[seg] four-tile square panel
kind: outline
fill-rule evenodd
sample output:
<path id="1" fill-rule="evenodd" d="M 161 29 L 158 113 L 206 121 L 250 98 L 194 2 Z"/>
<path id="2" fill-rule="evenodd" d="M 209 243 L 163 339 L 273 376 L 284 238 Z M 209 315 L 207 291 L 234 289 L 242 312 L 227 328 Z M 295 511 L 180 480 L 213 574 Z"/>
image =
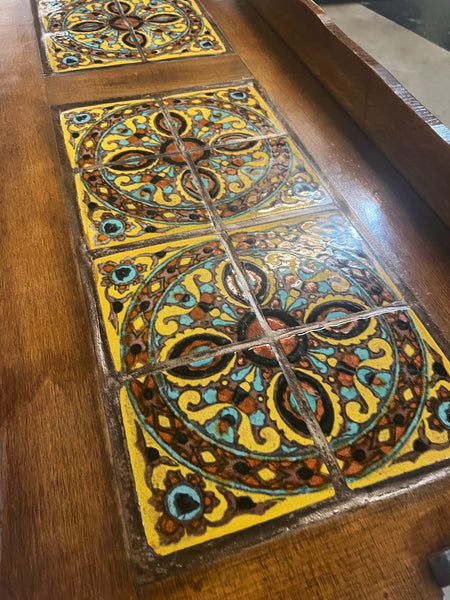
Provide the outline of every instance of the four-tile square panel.
<path id="1" fill-rule="evenodd" d="M 183 550 L 214 540 L 322 501 L 337 502 L 354 489 L 374 484 L 450 457 L 450 365 L 426 329 L 338 207 L 332 201 L 309 163 L 253 83 L 69 109 L 59 115 L 74 182 L 72 190 L 84 239 L 79 251 L 91 259 L 101 320 L 102 350 L 111 356 L 112 375 L 121 389 L 114 418 L 120 422 L 131 467 L 127 498 L 136 498 L 146 540 L 148 571 L 144 578 L 155 577 L 154 560 L 162 567 L 166 556 L 175 554 L 177 563 L 189 562 Z"/>
<path id="2" fill-rule="evenodd" d="M 43 36 L 43 42 L 51 72 L 66 72 L 84 69 L 178 58 L 215 55 L 227 52 L 221 36 L 197 3 L 192 0 L 39 0 L 38 10 Z"/>

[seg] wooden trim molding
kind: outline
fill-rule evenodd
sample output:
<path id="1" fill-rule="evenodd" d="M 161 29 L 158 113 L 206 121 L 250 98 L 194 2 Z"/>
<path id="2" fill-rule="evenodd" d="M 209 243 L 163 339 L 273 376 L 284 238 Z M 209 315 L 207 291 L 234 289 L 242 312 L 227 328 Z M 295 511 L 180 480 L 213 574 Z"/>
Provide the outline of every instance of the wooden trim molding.
<path id="1" fill-rule="evenodd" d="M 284 40 L 299 58 L 382 151 L 446 225 L 450 227 L 450 130 L 433 115 L 398 82 L 389 72 L 349 38 L 336 26 L 322 9 L 311 0 L 277 0 L 276 4 L 269 0 L 248 0 L 257 11 Z"/>

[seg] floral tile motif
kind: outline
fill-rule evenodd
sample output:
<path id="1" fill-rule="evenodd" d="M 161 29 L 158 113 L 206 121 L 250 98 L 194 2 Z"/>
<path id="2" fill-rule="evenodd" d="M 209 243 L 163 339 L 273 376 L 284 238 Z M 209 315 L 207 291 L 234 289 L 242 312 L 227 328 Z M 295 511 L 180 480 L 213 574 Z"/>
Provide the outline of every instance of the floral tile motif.
<path id="1" fill-rule="evenodd" d="M 111 163 L 125 163 L 131 166 L 144 168 L 150 165 L 155 155 L 170 154 L 170 145 L 173 149 L 173 139 L 165 118 L 157 102 L 150 99 L 88 106 L 80 109 L 73 109 L 63 112 L 60 117 L 68 156 L 72 167 L 78 169 Z"/>
<path id="2" fill-rule="evenodd" d="M 362 311 L 384 307 L 402 298 L 394 284 L 376 263 L 350 223 L 340 213 L 331 212 L 318 215 L 290 220 L 284 224 L 272 224 L 250 227 L 244 232 L 231 233 L 231 240 L 237 252 L 265 316 L 273 329 L 313 325 L 330 319 L 347 317 Z"/>
<path id="3" fill-rule="evenodd" d="M 219 146 L 235 143 L 239 144 L 251 138 L 257 138 L 263 136 L 275 136 L 285 133 L 283 128 L 259 92 L 252 85 L 243 85 L 185 93 L 165 97 L 164 102 L 168 109 L 172 118 L 173 126 L 189 150 L 193 139 L 196 145 Z"/>
<path id="4" fill-rule="evenodd" d="M 251 354 L 244 352 L 224 354 L 213 359 L 195 362 L 131 381 L 122 391 L 121 400 L 122 413 L 145 532 L 149 544 L 157 554 L 164 555 L 255 525 L 333 496 L 327 469 L 321 460 L 303 420 L 301 430 L 302 442 L 292 438 L 292 429 L 289 421 L 279 411 L 285 400 L 276 392 L 285 380 L 275 360 L 268 366 L 266 359 L 272 352 L 269 346 L 259 346 Z"/>
<path id="5" fill-rule="evenodd" d="M 152 61 L 183 57 L 211 55 L 225 53 L 225 46 L 215 31 L 210 21 L 201 12 L 197 4 L 191 0 L 170 0 L 166 1 L 130 0 L 125 2 L 121 2 L 127 19 L 133 26 L 137 40 L 147 60 Z"/>
<path id="6" fill-rule="evenodd" d="M 129 163 L 111 163 L 106 166 L 80 172 L 75 177 L 78 201 L 84 230 L 90 248 L 100 248 L 108 245 L 155 239 L 164 234 L 173 234 L 181 232 L 192 232 L 196 229 L 210 227 L 210 223 L 208 213 L 196 190 L 189 167 L 181 157 L 166 155 L 147 162 L 152 167 L 136 170 Z"/>
<path id="7" fill-rule="evenodd" d="M 358 318 L 339 327 L 329 327 L 308 333 L 297 339 L 303 350 L 301 359 L 290 359 L 297 378 L 327 437 L 350 487 L 359 488 L 450 458 L 450 364 L 413 311 L 406 310 L 365 318 Z"/>
<path id="8" fill-rule="evenodd" d="M 179 359 L 184 359 L 191 354 L 210 351 L 238 341 L 241 321 L 249 311 L 249 303 L 237 280 L 223 247 L 217 238 L 209 236 L 154 246 L 104 257 L 95 261 L 97 288 L 105 324 L 110 350 L 118 370 L 130 371 L 155 362 Z M 251 327 L 246 336 L 250 340 L 258 336 L 259 332 L 253 335 Z"/>
<path id="9" fill-rule="evenodd" d="M 182 57 L 213 55 L 223 53 L 227 50 L 215 29 L 193 0 L 154 0 L 150 2 L 141 0 L 74 0 L 70 1 L 52 0 L 42 0 L 38 5 L 50 67 L 55 72 L 61 72 L 147 61 L 172 59 Z"/>
<path id="10" fill-rule="evenodd" d="M 331 200 L 314 173 L 298 150 L 291 141 L 285 138 L 276 138 L 247 140 L 241 133 L 242 139 L 240 143 L 226 144 L 213 148 L 201 154 L 195 149 L 192 154 L 205 189 L 222 219 L 229 222 L 244 220 L 249 217 L 263 216 L 288 210 L 309 208 L 331 204 Z"/>
<path id="11" fill-rule="evenodd" d="M 75 176 L 79 207 L 87 241 L 91 249 L 154 238 L 160 235 L 195 230 L 209 225 L 208 210 L 204 202 L 205 196 L 209 197 L 224 222 L 239 222 L 294 209 L 298 211 L 332 204 L 330 199 L 317 177 L 291 140 L 284 137 L 259 137 L 282 131 L 266 102 L 252 85 L 223 88 L 167 99 L 166 111 L 158 100 L 150 99 L 99 105 L 67 110 L 61 114 L 61 123 L 71 167 L 80 172 Z M 172 128 L 165 117 L 167 113 L 173 119 Z M 198 181 L 203 182 L 204 192 L 199 192 Z M 226 133 L 219 136 L 224 126 Z M 187 165 L 187 155 L 192 169 Z"/>

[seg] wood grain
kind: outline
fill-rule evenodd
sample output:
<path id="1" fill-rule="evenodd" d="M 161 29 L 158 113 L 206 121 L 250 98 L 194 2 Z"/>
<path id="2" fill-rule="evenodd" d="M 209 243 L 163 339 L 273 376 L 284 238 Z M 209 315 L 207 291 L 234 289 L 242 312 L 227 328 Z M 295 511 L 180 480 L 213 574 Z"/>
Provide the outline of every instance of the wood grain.
<path id="1" fill-rule="evenodd" d="M 330 520 L 324 523 L 296 533 L 288 534 L 268 544 L 247 551 L 218 563 L 215 568 L 202 568 L 140 591 L 139 600 L 212 600 L 218 598 L 238 598 L 242 600 L 270 600 L 274 598 L 320 600 L 387 600 L 441 600 L 442 594 L 430 577 L 424 557 L 436 547 L 446 547 L 450 541 L 450 514 L 448 508 L 450 493 L 446 482 L 387 501 L 381 502 Z"/>
<path id="2" fill-rule="evenodd" d="M 388 157 L 446 224 L 450 227 L 450 168 L 450 132 L 430 113 L 385 69 L 351 40 L 327 17 L 325 12 L 310 0 L 281 0 L 275 5 L 269 0 L 249 0 L 258 11 L 283 38 L 297 55 Z"/>
<path id="3" fill-rule="evenodd" d="M 58 154 L 48 105 L 83 102 L 236 79 L 253 73 L 277 104 L 311 154 L 332 193 L 349 204 L 348 213 L 368 237 L 381 259 L 400 272 L 443 333 L 447 325 L 448 289 L 446 283 L 448 242 L 444 226 L 286 45 L 245 0 L 209 0 L 205 3 L 239 55 L 206 60 L 102 70 L 70 76 L 43 78 L 31 11 L 26 0 L 3 0 L 1 16 L 1 136 L 2 192 L 0 297 L 2 305 L 0 435 L 2 446 L 1 473 L 1 540 L 0 599 L 11 600 L 60 599 L 89 600 L 228 598 L 256 599 L 271 598 L 390 599 L 401 600 L 441 598 L 424 565 L 427 552 L 449 543 L 450 507 L 448 485 L 444 480 L 332 519 L 308 529 L 296 531 L 213 565 L 138 590 L 131 570 L 102 405 L 88 315 L 83 300 L 58 167 Z"/>

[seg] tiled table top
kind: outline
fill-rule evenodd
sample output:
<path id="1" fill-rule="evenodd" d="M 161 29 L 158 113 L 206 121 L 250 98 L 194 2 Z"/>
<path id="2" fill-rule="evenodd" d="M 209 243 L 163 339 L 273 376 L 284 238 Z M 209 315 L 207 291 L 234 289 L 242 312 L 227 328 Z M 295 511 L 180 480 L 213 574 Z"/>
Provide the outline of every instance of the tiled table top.
<path id="1" fill-rule="evenodd" d="M 70 201 L 78 206 L 80 252 L 87 258 L 95 285 L 102 338 L 98 345 L 101 366 L 110 365 L 105 375 L 115 381 L 111 428 L 120 413 L 131 473 L 128 493 L 138 504 L 150 557 L 175 556 L 180 563 L 182 551 L 314 504 L 344 500 L 360 489 L 450 457 L 450 395 L 449 364 L 400 288 L 385 272 L 338 205 L 331 200 L 311 165 L 258 89 L 252 83 L 63 110 L 60 123 L 74 180 Z"/>
<path id="2" fill-rule="evenodd" d="M 193 0 L 40 0 L 38 10 L 45 50 L 50 70 L 54 72 L 65 72 L 85 69 L 188 57 L 215 55 L 226 52 L 226 47 L 220 35 L 212 25 L 203 9 Z"/>

